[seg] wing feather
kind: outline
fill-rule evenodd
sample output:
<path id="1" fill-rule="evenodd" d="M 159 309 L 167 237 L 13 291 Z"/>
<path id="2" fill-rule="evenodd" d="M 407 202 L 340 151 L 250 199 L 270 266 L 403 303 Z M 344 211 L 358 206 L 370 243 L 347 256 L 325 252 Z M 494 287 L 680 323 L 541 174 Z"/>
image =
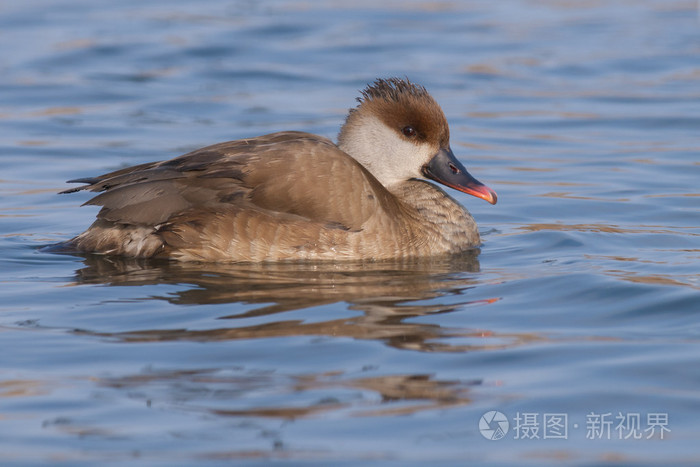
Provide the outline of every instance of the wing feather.
<path id="1" fill-rule="evenodd" d="M 196 213 L 225 211 L 233 204 L 241 209 L 266 210 L 277 216 L 286 214 L 307 219 L 312 222 L 349 230 L 359 230 L 367 219 L 378 209 L 390 209 L 395 200 L 367 170 L 325 138 L 302 132 L 282 132 L 255 138 L 233 141 L 206 147 L 167 161 L 143 164 L 123 169 L 97 177 L 74 180 L 88 185 L 67 190 L 63 193 L 86 190 L 100 193 L 85 204 L 102 206 L 98 219 L 119 224 L 149 226 L 159 226 L 170 221 L 186 222 L 187 216 L 200 217 Z"/>

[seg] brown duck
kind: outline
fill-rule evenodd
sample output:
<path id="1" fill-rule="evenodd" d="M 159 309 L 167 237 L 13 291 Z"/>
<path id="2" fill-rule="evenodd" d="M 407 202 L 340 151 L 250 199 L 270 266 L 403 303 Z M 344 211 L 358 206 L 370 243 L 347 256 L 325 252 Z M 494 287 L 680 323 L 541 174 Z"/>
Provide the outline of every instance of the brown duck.
<path id="1" fill-rule="evenodd" d="M 401 79 L 379 79 L 362 91 L 357 108 L 351 110 L 339 134 L 337 145 L 327 138 L 307 133 L 289 131 L 212 145 L 167 161 L 138 165 L 96 177 L 70 181 L 87 184 L 63 193 L 87 190 L 100 193 L 85 204 L 102 206 L 95 222 L 87 230 L 66 243 L 69 247 L 80 251 L 148 258 L 160 257 L 186 261 L 249 262 L 297 260 L 379 260 L 454 254 L 481 244 L 476 223 L 465 208 L 426 178 L 496 204 L 496 193 L 472 177 L 454 155 L 449 145 L 449 128 L 441 108 L 423 87 Z"/>

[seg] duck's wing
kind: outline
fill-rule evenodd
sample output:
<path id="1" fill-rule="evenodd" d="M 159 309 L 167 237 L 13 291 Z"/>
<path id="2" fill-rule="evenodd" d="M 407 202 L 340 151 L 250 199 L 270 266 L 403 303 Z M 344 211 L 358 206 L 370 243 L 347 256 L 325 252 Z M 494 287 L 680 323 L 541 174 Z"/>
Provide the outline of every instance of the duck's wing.
<path id="1" fill-rule="evenodd" d="M 189 215 L 200 218 L 203 213 L 230 212 L 233 205 L 243 210 L 263 210 L 268 215 L 301 217 L 313 222 L 350 230 L 359 230 L 367 219 L 379 209 L 391 209 L 395 200 L 371 174 L 352 158 L 340 150 L 328 139 L 302 132 L 283 132 L 254 138 L 222 143 L 200 149 L 168 161 L 138 165 L 93 178 L 73 180 L 87 185 L 68 190 L 63 193 L 85 190 L 101 193 L 84 204 L 103 206 L 97 219 L 122 225 L 161 226 L 176 218 L 184 223 Z"/>

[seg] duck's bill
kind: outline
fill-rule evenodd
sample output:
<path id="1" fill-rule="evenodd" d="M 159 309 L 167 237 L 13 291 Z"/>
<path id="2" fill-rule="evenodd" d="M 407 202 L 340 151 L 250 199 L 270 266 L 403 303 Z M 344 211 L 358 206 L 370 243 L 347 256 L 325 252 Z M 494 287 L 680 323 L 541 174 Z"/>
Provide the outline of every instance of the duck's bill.
<path id="1" fill-rule="evenodd" d="M 496 204 L 497 200 L 497 193 L 471 176 L 463 165 L 456 158 L 450 148 L 446 149 L 441 149 L 423 168 L 423 174 L 428 178 L 452 188 L 485 200 L 492 204 Z"/>

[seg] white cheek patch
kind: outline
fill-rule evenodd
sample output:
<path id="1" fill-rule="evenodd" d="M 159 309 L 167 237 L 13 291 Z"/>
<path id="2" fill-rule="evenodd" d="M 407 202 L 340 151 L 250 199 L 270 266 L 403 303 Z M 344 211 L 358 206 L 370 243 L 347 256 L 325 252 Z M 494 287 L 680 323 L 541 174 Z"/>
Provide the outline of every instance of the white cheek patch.
<path id="1" fill-rule="evenodd" d="M 407 140 L 398 134 L 398 132 L 388 127 L 378 118 L 372 116 L 363 118 L 345 140 L 342 149 L 353 157 L 364 166 L 386 187 L 414 178 L 422 178 L 421 169 L 432 157 L 434 150 L 428 145 L 424 144 L 420 145 Z"/>

